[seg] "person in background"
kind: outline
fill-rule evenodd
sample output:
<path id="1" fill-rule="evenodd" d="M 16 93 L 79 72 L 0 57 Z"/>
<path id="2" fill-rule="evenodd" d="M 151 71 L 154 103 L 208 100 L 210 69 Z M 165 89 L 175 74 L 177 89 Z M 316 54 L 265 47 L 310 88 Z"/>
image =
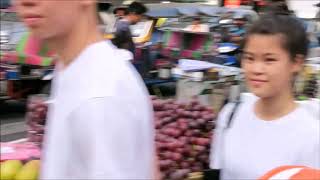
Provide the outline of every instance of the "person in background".
<path id="1" fill-rule="evenodd" d="M 147 12 L 147 8 L 142 4 L 138 2 L 134 2 L 129 5 L 129 6 L 127 10 L 127 15 L 121 19 L 116 23 L 116 30 L 114 39 L 112 41 L 118 48 L 122 49 L 126 49 L 135 54 L 135 45 L 132 38 L 132 34 L 129 26 L 137 23 L 142 19 L 143 15 Z"/>
<path id="2" fill-rule="evenodd" d="M 117 48 L 113 46 L 111 42 L 104 40 L 97 27 L 97 13 L 96 0 L 72 1 L 68 0 L 50 1 L 25 0 L 14 1 L 17 12 L 32 34 L 46 43 L 50 49 L 58 54 L 58 61 L 56 65 L 52 87 L 52 102 L 49 107 L 46 132 L 43 149 L 40 179 L 150 179 L 154 178 L 155 152 L 153 114 L 152 105 L 146 88 L 142 80 L 131 64 L 120 56 Z"/>
<path id="3" fill-rule="evenodd" d="M 111 14 L 108 12 L 112 5 L 111 3 L 97 3 L 97 14 L 98 18 L 99 28 L 100 29 L 102 33 L 108 33 L 110 32 L 112 28 L 112 24 L 114 24 L 113 18 Z"/>
<path id="4" fill-rule="evenodd" d="M 257 179 L 273 168 L 285 165 L 290 165 L 305 166 L 313 168 L 320 168 L 320 122 L 318 118 L 313 115 L 312 110 L 306 106 L 295 101 L 293 91 L 293 83 L 296 76 L 302 68 L 308 51 L 308 43 L 307 35 L 303 26 L 296 18 L 285 15 L 273 15 L 262 16 L 258 21 L 253 24 L 244 41 L 244 47 L 241 62 L 247 86 L 254 95 L 248 96 L 241 96 L 240 103 L 235 103 L 227 104 L 220 113 L 217 121 L 217 125 L 214 134 L 214 140 L 211 153 L 210 168 L 215 169 L 221 169 L 221 180 L 238 179 Z"/>
<path id="5" fill-rule="evenodd" d="M 309 42 L 309 47 L 310 49 L 315 48 L 316 48 L 320 47 L 320 45 L 317 36 L 318 30 L 317 25 L 316 23 L 308 22 L 304 22 L 308 38 L 310 43 Z"/>
<path id="6" fill-rule="evenodd" d="M 198 32 L 209 32 L 209 26 L 205 24 L 202 24 L 201 22 L 201 18 L 199 17 L 197 17 L 193 19 L 192 24 L 188 26 L 185 28 L 184 29 L 185 31 Z"/>
<path id="7" fill-rule="evenodd" d="M 121 19 L 127 15 L 127 8 L 125 7 L 118 7 L 114 9 L 113 13 L 117 19 Z"/>
<path id="8" fill-rule="evenodd" d="M 235 15 L 235 17 L 233 19 L 233 23 L 235 26 L 235 27 L 230 29 L 230 34 L 231 42 L 238 44 L 242 44 L 240 43 L 243 41 L 246 31 L 245 24 L 246 26 L 246 18 L 242 15 Z"/>

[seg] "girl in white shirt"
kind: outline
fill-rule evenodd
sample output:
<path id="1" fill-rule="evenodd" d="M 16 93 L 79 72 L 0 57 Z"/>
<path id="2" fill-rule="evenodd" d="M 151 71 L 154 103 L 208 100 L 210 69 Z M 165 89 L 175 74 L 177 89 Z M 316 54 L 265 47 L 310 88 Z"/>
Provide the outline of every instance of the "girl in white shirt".
<path id="1" fill-rule="evenodd" d="M 211 161 L 210 165 L 212 169 L 221 169 L 221 179 L 256 179 L 260 177 L 268 171 L 276 167 L 286 165 L 291 165 L 306 166 L 320 168 L 320 122 L 317 117 L 313 116 L 309 109 L 296 103 L 293 94 L 292 83 L 296 74 L 300 71 L 307 53 L 308 42 L 306 33 L 303 27 L 298 20 L 289 16 L 269 15 L 262 18 L 253 25 L 246 38 L 245 43 L 242 60 L 242 68 L 243 68 L 247 85 L 250 90 L 256 97 L 241 98 L 241 103 L 237 104 L 228 104 L 219 115 L 211 156 Z M 233 117 L 230 117 L 234 109 Z"/>

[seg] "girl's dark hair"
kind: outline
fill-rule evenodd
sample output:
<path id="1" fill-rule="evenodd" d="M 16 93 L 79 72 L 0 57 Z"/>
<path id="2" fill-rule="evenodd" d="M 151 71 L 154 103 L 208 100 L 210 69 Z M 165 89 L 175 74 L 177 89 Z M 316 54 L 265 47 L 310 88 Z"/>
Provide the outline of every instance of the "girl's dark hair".
<path id="1" fill-rule="evenodd" d="M 132 2 L 129 6 L 127 10 L 129 14 L 130 13 L 133 13 L 138 15 L 142 15 L 144 14 L 148 11 L 147 7 L 142 4 L 143 3 L 136 2 Z"/>
<path id="2" fill-rule="evenodd" d="M 308 50 L 308 46 L 309 42 L 308 39 L 307 34 L 301 21 L 294 17 L 286 15 L 280 15 L 271 14 L 262 16 L 259 20 L 254 23 L 248 32 L 245 38 L 244 45 L 248 39 L 252 35 L 256 34 L 267 35 L 282 35 L 283 39 L 282 45 L 284 49 L 288 51 L 292 59 L 298 55 L 302 55 L 307 56 Z"/>

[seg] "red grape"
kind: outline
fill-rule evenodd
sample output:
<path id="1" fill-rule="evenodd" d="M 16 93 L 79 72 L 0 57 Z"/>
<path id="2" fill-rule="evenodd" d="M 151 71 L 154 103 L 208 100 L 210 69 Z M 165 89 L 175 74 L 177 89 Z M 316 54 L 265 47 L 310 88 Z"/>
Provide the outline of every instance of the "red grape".
<path id="1" fill-rule="evenodd" d="M 189 103 L 178 103 L 171 99 L 166 100 L 162 100 L 155 97 L 151 97 L 152 99 L 155 111 L 156 141 L 157 152 L 159 157 L 160 162 L 159 162 L 162 174 L 165 179 L 173 179 L 177 178 L 184 179 L 190 171 L 191 172 L 200 171 L 205 168 L 208 168 L 210 144 L 212 136 L 213 121 L 215 117 L 211 107 L 206 107 L 201 105 L 194 99 Z"/>

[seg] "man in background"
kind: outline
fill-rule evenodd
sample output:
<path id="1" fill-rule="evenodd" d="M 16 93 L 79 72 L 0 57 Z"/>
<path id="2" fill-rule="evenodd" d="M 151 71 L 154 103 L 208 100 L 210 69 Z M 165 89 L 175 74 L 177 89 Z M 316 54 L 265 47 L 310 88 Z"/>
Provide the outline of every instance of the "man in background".
<path id="1" fill-rule="evenodd" d="M 127 15 L 127 8 L 125 7 L 118 7 L 114 9 L 113 14 L 114 14 L 116 18 L 121 19 Z"/>
<path id="2" fill-rule="evenodd" d="M 243 15 L 235 15 L 233 19 L 233 23 L 235 26 L 235 27 L 230 29 L 230 32 L 231 42 L 238 44 L 241 44 L 242 40 L 243 41 L 246 31 L 246 27 L 245 27 L 247 20 Z"/>
<path id="3" fill-rule="evenodd" d="M 142 4 L 138 2 L 132 2 L 134 3 L 130 4 L 127 10 L 127 15 L 126 15 L 116 23 L 116 27 L 115 38 L 114 37 L 113 42 L 118 48 L 122 49 L 126 49 L 135 54 L 135 45 L 132 38 L 132 34 L 129 26 L 137 23 L 142 19 L 143 15 L 147 12 L 147 8 Z"/>

